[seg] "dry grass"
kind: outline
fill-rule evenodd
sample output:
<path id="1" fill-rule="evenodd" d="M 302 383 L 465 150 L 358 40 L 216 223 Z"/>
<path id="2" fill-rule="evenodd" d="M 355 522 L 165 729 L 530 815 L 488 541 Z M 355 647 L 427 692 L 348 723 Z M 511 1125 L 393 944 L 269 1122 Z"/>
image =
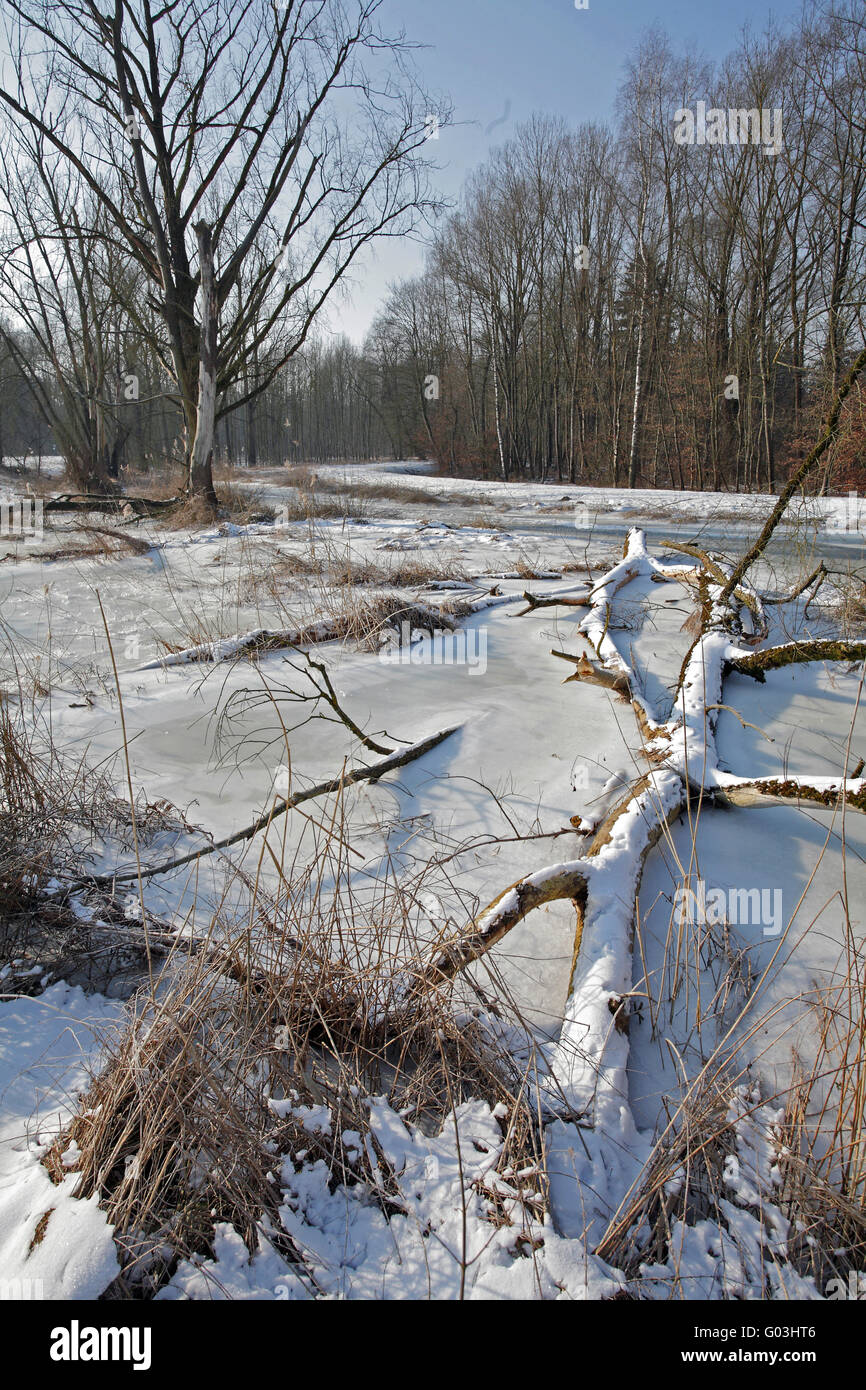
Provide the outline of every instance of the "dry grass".
<path id="1" fill-rule="evenodd" d="M 360 597 L 354 589 L 324 589 L 319 597 L 316 616 L 305 618 L 289 613 L 285 628 L 262 637 L 238 652 L 238 659 L 257 660 L 264 652 L 281 650 L 287 646 L 285 632 L 292 632 L 292 646 L 300 647 L 334 641 L 353 643 L 363 650 L 376 651 L 388 635 L 400 638 L 407 627 L 411 632 L 422 631 L 431 636 L 437 632 L 455 630 L 459 618 L 466 615 L 467 607 L 456 601 L 435 609 L 420 602 L 394 595 L 382 595 L 367 599 Z M 201 620 L 189 619 L 183 623 L 183 635 L 180 639 L 157 638 L 157 645 L 166 653 L 175 654 L 193 647 L 207 647 L 224 639 L 226 635 Z M 200 659 L 210 660 L 209 654 Z"/>
<path id="2" fill-rule="evenodd" d="M 668 1098 L 668 1121 L 658 1136 L 646 1166 L 608 1227 L 597 1252 L 632 1278 L 639 1297 L 642 1265 L 666 1265 L 672 1297 L 695 1297 L 677 1262 L 684 1228 L 705 1220 L 732 1236 L 724 1203 L 732 1201 L 728 1163 L 738 1167 L 738 1127 L 744 1120 L 750 1128 L 745 1147 L 763 1146 L 775 1171 L 772 1188 L 746 1208 L 771 1238 L 779 1232 L 778 1222 L 764 1208 L 771 1203 L 790 1225 L 789 1239 L 761 1257 L 813 1279 L 818 1290 L 864 1266 L 866 1242 L 866 950 L 851 935 L 833 987 L 819 989 L 810 1004 L 816 1014 L 818 1042 L 808 1066 L 798 1065 L 791 1085 L 776 1096 L 762 1097 L 744 1052 L 744 1043 L 764 1036 L 778 1011 L 778 1005 L 764 1014 L 760 1006 L 763 979 L 754 980 L 747 949 L 735 946 L 726 923 L 704 929 L 671 921 L 662 968 L 641 983 L 651 1034 L 662 1048 L 672 1029 L 681 1037 L 685 1028 L 673 1016 L 690 1010 L 696 1019 L 689 1049 L 677 1058 L 684 1072 L 681 1099 Z M 716 961 L 715 992 L 700 1005 L 697 1001 L 700 957 Z M 646 948 L 638 918 L 636 949 L 645 960 Z M 751 1255 L 753 1280 L 766 1277 Z M 778 1296 L 768 1279 L 762 1296 Z M 731 1027 L 739 1019 L 745 1030 Z"/>
<path id="3" fill-rule="evenodd" d="M 283 626 L 299 625 L 295 609 L 300 601 L 331 616 L 353 612 L 366 601 L 352 595 L 352 591 L 371 588 L 417 591 L 429 585 L 467 578 L 460 561 L 449 555 L 410 556 L 394 553 L 383 562 L 357 555 L 346 545 L 326 534 L 311 536 L 308 552 L 259 549 L 247 556 L 246 572 L 238 590 L 239 601 L 254 603 L 264 625 L 272 625 L 274 613 L 279 614 Z M 343 629 L 351 633 L 354 623 L 342 624 Z"/>
<path id="4" fill-rule="evenodd" d="M 264 495 L 259 489 L 234 486 L 228 483 L 217 483 L 215 489 L 219 506 L 221 519 L 228 519 L 239 524 L 252 524 L 274 520 L 277 515 L 276 509 L 264 499 Z"/>
<path id="5" fill-rule="evenodd" d="M 262 1221 L 279 1231 L 280 1184 L 273 1180 L 287 1155 L 304 1162 L 324 1159 L 334 1184 L 365 1183 L 386 1211 L 402 1209 L 399 1187 L 371 1133 L 366 1098 L 383 1093 L 406 1120 L 435 1133 L 453 1106 L 472 1096 L 506 1104 L 513 1120 L 501 1164 L 535 1171 L 541 1156 L 538 1129 L 526 1099 L 519 1071 L 476 1023 L 458 1026 L 446 999 L 431 995 L 409 1017 L 401 1016 L 397 999 L 420 950 L 414 926 L 420 881 L 407 886 L 390 877 L 362 899 L 348 886 L 348 831 L 341 797 L 321 818 L 327 827 L 307 823 L 308 842 L 280 872 L 278 887 L 269 898 L 255 883 L 246 925 L 217 918 L 191 958 L 171 957 L 157 996 L 142 992 L 128 1030 L 113 1043 L 109 1061 L 45 1162 L 56 1181 L 67 1172 L 59 1158 L 71 1140 L 78 1145 L 79 1196 L 97 1195 L 112 1224 L 124 1268 L 112 1292 L 117 1296 L 148 1296 L 169 1276 L 179 1256 L 211 1253 L 214 1223 L 230 1221 L 253 1250 L 261 1240 Z M 312 1134 L 300 1123 L 299 1106 L 326 1106 L 332 1118 L 327 1133 Z M 304 1252 L 273 1233 L 270 1240 L 303 1271 Z M 326 881 L 338 885 L 332 894 L 322 891 Z"/>
<path id="6" fill-rule="evenodd" d="M 140 936 L 129 932 L 122 907 L 104 896 L 93 900 L 93 921 L 70 903 L 76 880 L 86 869 L 88 847 L 94 838 L 113 837 L 122 845 L 132 825 L 129 805 L 116 797 L 106 767 L 95 773 L 82 761 L 61 760 L 46 731 L 39 737 L 21 711 L 7 699 L 0 702 L 0 964 L 3 968 L 2 992 L 15 995 L 41 993 L 47 980 L 60 978 L 117 996 L 129 993 L 140 976 L 146 956 Z M 138 806 L 140 826 L 162 828 L 165 820 L 143 802 Z M 147 816 L 150 809 L 157 815 L 158 826 Z"/>
<path id="7" fill-rule="evenodd" d="M 0 966 L 8 967 L 3 979 L 3 992 L 39 993 L 44 977 L 59 978 L 116 996 L 127 995 L 141 977 L 146 955 L 142 934 L 125 919 L 125 905 L 110 894 L 81 887 L 88 873 L 91 846 L 111 842 L 121 854 L 133 850 L 133 816 L 140 845 L 167 831 L 180 835 L 192 829 L 183 816 L 165 801 L 150 802 L 142 791 L 134 808 L 115 792 L 112 762 L 91 768 L 85 758 L 63 757 L 52 742 L 50 724 L 32 719 L 21 700 L 7 696 L 0 699 Z M 90 912 L 81 912 L 86 897 Z"/>
<path id="8" fill-rule="evenodd" d="M 317 487 L 334 495 L 340 495 L 353 502 L 359 500 L 363 502 L 380 501 L 397 503 L 401 505 L 440 505 L 447 500 L 444 496 L 430 492 L 423 488 L 384 482 L 376 483 L 343 484 L 321 479 L 317 482 Z"/>
<path id="9" fill-rule="evenodd" d="M 551 577 L 551 571 L 547 568 L 538 564 L 536 559 L 521 554 L 515 568 L 516 575 L 526 581 L 542 580 Z"/>
<path id="10" fill-rule="evenodd" d="M 786 1103 L 785 1161 L 785 1197 L 788 1209 L 800 1225 L 802 1254 L 813 1268 L 820 1260 L 822 1277 L 846 1276 L 851 1269 L 862 1269 L 866 1260 L 866 1001 L 866 944 L 856 936 L 849 920 L 845 948 L 833 983 L 818 990 L 813 1001 L 818 1044 L 808 1066 L 800 1063 Z"/>
<path id="11" fill-rule="evenodd" d="M 187 480 L 186 470 L 179 461 L 171 459 L 160 460 L 159 468 L 149 471 L 141 471 L 128 468 L 121 468 L 121 482 L 125 493 L 150 499 L 156 501 L 167 501 L 178 498 L 182 492 Z"/>
<path id="12" fill-rule="evenodd" d="M 501 529 L 499 520 L 492 512 L 477 512 L 466 520 L 463 524 L 468 528 L 495 532 Z"/>
<path id="13" fill-rule="evenodd" d="M 279 610 L 283 611 L 286 594 L 297 589 L 297 582 L 321 576 L 326 565 L 325 561 L 316 556 L 293 553 L 280 552 L 274 559 L 266 558 L 264 564 L 251 564 L 240 587 L 240 599 L 258 605 L 267 600 Z"/>
<path id="14" fill-rule="evenodd" d="M 772 1185 L 749 1210 L 767 1236 L 766 1259 L 813 1279 L 819 1290 L 865 1265 L 866 1239 L 866 948 L 848 916 L 849 881 L 843 840 L 842 902 L 846 943 L 835 970 L 828 969 L 809 995 L 766 1004 L 766 990 L 776 979 L 775 962 L 784 967 L 803 942 L 794 935 L 796 912 L 783 930 L 768 965 L 756 970 L 751 943 L 726 921 L 700 921 L 673 909 L 666 927 L 662 921 L 654 951 L 639 911 L 635 921 L 635 955 L 641 975 L 634 988 L 641 1022 L 661 1061 L 667 1061 L 668 1039 L 676 1038 L 676 1077 L 665 1100 L 667 1114 L 647 1164 L 606 1231 L 598 1252 L 632 1277 L 639 1295 L 641 1264 L 666 1264 L 671 1271 L 671 1297 L 694 1297 L 677 1267 L 675 1230 L 706 1220 L 731 1235 L 724 1204 L 733 1198 L 725 1164 L 738 1149 L 737 1125 L 745 1118 L 752 1131 L 774 1165 Z M 793 1056 L 792 1074 L 777 1094 L 762 1097 L 755 1083 L 767 1034 L 773 1039 L 766 1075 L 784 1075 L 780 1030 L 793 1031 L 805 1056 Z M 676 887 L 695 887 L 698 876 L 697 825 L 701 815 L 718 814 L 691 807 L 692 833 L 682 858 L 669 834 L 664 841 Z M 775 1214 L 764 1211 L 764 1204 L 776 1208 L 790 1225 L 790 1236 L 772 1252 L 771 1244 L 778 1231 Z M 768 1277 L 763 1296 L 780 1296 Z"/>
<path id="15" fill-rule="evenodd" d="M 72 1140 L 77 1146 L 81 1196 L 97 1195 L 115 1229 L 124 1271 L 111 1292 L 118 1297 L 148 1297 L 167 1280 L 181 1257 L 211 1255 L 215 1222 L 228 1221 L 254 1250 L 266 1225 L 269 1239 L 316 1289 L 301 1249 L 279 1234 L 279 1170 L 284 1160 L 326 1162 L 333 1184 L 364 1184 L 386 1213 L 403 1211 L 399 1177 L 391 1172 L 370 1130 L 367 1097 L 380 1094 L 411 1123 L 435 1134 L 454 1105 L 473 1096 L 504 1103 L 513 1119 L 499 1169 L 532 1172 L 532 1190 L 545 1189 L 540 1123 L 526 1097 L 524 1072 L 478 1021 L 459 1024 L 445 995 L 428 994 L 408 1015 L 401 1005 L 405 983 L 430 951 L 415 908 L 434 872 L 433 860 L 405 879 L 390 872 L 360 896 L 350 879 L 350 819 L 342 796 L 306 827 L 291 862 L 277 844 L 271 846 L 279 882 L 267 895 L 254 875 L 248 913 L 217 913 L 205 938 L 185 947 L 172 940 L 158 995 L 142 989 L 127 1030 L 110 1044 L 110 1059 L 45 1161 L 56 1181 L 67 1173 L 60 1156 Z M 641 1265 L 665 1265 L 673 1297 L 690 1297 L 688 1275 L 679 1276 L 678 1253 L 683 1229 L 705 1220 L 726 1230 L 727 1164 L 737 1150 L 737 1090 L 745 1075 L 734 1054 L 723 1063 L 716 1043 L 750 995 L 748 962 L 721 923 L 712 941 L 688 921 L 672 923 L 664 969 L 656 974 L 647 1023 L 660 1040 L 669 1029 L 669 1009 L 689 1007 L 700 957 L 718 959 L 717 989 L 700 1016 L 705 1059 L 655 1146 L 644 1171 L 604 1235 L 598 1253 L 628 1276 L 632 1293 L 640 1297 Z M 821 1282 L 862 1266 L 866 1237 L 863 1208 L 864 1008 L 866 985 L 863 950 L 852 942 L 834 991 L 820 997 L 821 1047 L 810 1071 L 790 1092 L 785 1133 L 768 1133 L 785 1179 L 774 1201 L 794 1223 L 786 1257 L 771 1255 Z M 34 779 L 7 731 L 3 741 L 7 796 L 19 809 L 40 805 Z M 311 1135 L 298 1112 L 301 1106 L 323 1106 L 331 1115 L 328 1129 Z M 492 976 L 500 1009 L 508 994 Z M 645 954 L 638 920 L 637 955 Z"/>
<path id="16" fill-rule="evenodd" d="M 834 576 L 830 584 L 831 601 L 827 614 L 831 619 L 836 630 L 846 639 L 860 638 L 866 629 L 866 583 L 856 575 L 849 576 Z"/>
<path id="17" fill-rule="evenodd" d="M 596 1252 L 625 1273 L 639 1298 L 646 1266 L 657 1266 L 672 1298 L 696 1297 L 690 1281 L 694 1270 L 680 1270 L 684 1230 L 706 1221 L 726 1234 L 731 1249 L 740 1243 L 725 1208 L 734 1196 L 728 1179 L 741 1160 L 739 1125 L 747 1122 L 747 1144 L 763 1145 L 775 1164 L 774 1186 L 762 1192 L 760 1182 L 751 1205 L 738 1200 L 766 1236 L 759 1263 L 747 1246 L 738 1251 L 763 1297 L 780 1297 L 767 1271 L 775 1264 L 784 1287 L 786 1266 L 825 1293 L 832 1278 L 847 1286 L 850 1272 L 862 1269 L 866 1260 L 866 1209 L 863 1198 L 863 1115 L 853 1113 L 863 1094 L 862 1011 L 845 1031 L 846 1062 L 836 1055 L 816 1086 L 815 1070 L 788 1091 L 765 1102 L 734 1047 L 727 1062 L 715 1054 L 686 1086 L 685 1095 L 655 1143 L 648 1161 L 598 1245 Z M 781 1226 L 770 1206 L 790 1225 L 787 1239 L 776 1243 Z M 781 1124 L 776 1120 L 780 1100 L 785 1114 Z M 754 1177 L 747 1164 L 745 1171 L 751 1185 Z"/>
<path id="18" fill-rule="evenodd" d="M 437 631 L 454 631 L 463 609 L 456 605 L 440 608 L 434 608 L 399 595 L 383 595 L 365 599 L 356 594 L 354 590 L 344 588 L 323 598 L 328 618 L 334 622 L 343 640 L 353 642 L 363 650 L 377 651 L 387 636 L 394 634 L 400 641 L 404 632 L 422 631 L 430 635 Z"/>
<path id="19" fill-rule="evenodd" d="M 348 499 L 340 500 L 309 491 L 299 489 L 295 496 L 280 504 L 278 515 L 281 522 L 288 522 L 324 520 L 346 520 L 362 515 L 362 508 L 354 509 L 348 505 Z"/>
<path id="20" fill-rule="evenodd" d="M 368 560 L 356 561 L 347 555 L 329 568 L 329 581 L 342 586 L 367 585 L 412 589 L 421 588 L 431 583 L 451 580 L 462 581 L 465 577 L 465 572 L 460 564 L 449 558 L 436 556 L 409 559 L 396 557 L 384 565 Z"/>
<path id="21" fill-rule="evenodd" d="M 310 469 L 298 469 L 290 475 L 292 484 L 309 493 L 342 497 L 346 503 L 361 506 L 368 503 L 382 502 L 393 503 L 403 506 L 437 507 L 441 505 L 496 508 L 498 504 L 491 496 L 476 492 L 464 492 L 383 480 L 374 482 L 364 481 L 354 482 L 346 478 L 317 473 Z"/>
<path id="22" fill-rule="evenodd" d="M 346 505 L 374 501 L 385 501 L 411 505 L 422 505 L 437 504 L 446 500 L 441 494 L 428 492 L 425 488 L 385 481 L 377 482 L 353 482 L 307 470 L 294 475 L 292 480 L 299 490 L 314 494 L 324 494 L 345 499 Z"/>
<path id="23" fill-rule="evenodd" d="M 734 1087 L 727 1075 L 714 1075 L 709 1082 L 705 1072 L 689 1093 L 673 1121 L 655 1145 L 643 1173 L 602 1238 L 596 1252 L 632 1279 L 639 1279 L 642 1264 L 665 1264 L 677 1254 L 672 1231 L 677 1221 L 690 1225 L 709 1219 L 720 1222 L 720 1203 L 727 1195 L 724 1182 L 725 1161 L 735 1148 L 735 1135 L 731 1115 Z M 690 1297 L 689 1290 L 679 1287 L 681 1296 Z M 672 1271 L 672 1283 L 677 1283 L 677 1274 Z"/>
<path id="24" fill-rule="evenodd" d="M 9 921 L 13 914 L 29 906 L 33 898 L 32 880 L 44 877 L 55 856 L 51 833 L 50 785 L 45 785 L 46 761 L 37 755 L 33 737 L 25 721 L 7 696 L 0 699 L 0 925 Z"/>
<path id="25" fill-rule="evenodd" d="M 22 701 L 7 693 L 0 700 L 0 915 L 9 913 L 17 903 L 30 904 L 37 889 L 61 864 L 81 863 L 80 832 L 85 829 L 89 836 L 108 794 L 109 785 L 105 772 L 97 776 L 88 773 L 82 761 L 63 761 L 52 744 L 48 729 L 34 729 Z"/>
<path id="26" fill-rule="evenodd" d="M 169 530 L 188 530 L 210 528 L 219 523 L 229 521 L 239 525 L 247 525 L 275 520 L 277 511 L 264 500 L 262 493 L 254 488 L 233 486 L 229 483 L 217 483 L 215 489 L 218 505 L 216 518 L 209 506 L 200 497 L 180 501 L 177 506 L 159 516 L 158 523 L 160 527 Z"/>

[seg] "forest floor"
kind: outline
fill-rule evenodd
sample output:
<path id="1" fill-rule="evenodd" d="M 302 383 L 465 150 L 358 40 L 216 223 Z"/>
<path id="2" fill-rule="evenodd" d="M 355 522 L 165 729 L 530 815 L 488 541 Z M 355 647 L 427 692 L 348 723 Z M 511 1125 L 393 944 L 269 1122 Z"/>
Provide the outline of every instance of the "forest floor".
<path id="1" fill-rule="evenodd" d="M 862 1131 L 866 819 L 861 813 L 863 661 L 827 659 L 780 666 L 759 682 L 732 666 L 741 648 L 724 649 L 724 691 L 703 690 L 702 730 L 689 725 L 684 674 L 706 597 L 670 540 L 733 559 L 747 545 L 770 506 L 769 498 L 472 482 L 401 464 L 232 473 L 229 519 L 189 530 L 156 521 L 52 513 L 40 537 L 0 539 L 0 1287 L 41 1297 L 278 1298 L 822 1298 L 866 1275 L 862 1213 L 866 1160 Z M 767 623 L 747 649 L 866 637 L 861 522 L 849 498 L 802 501 L 750 577 Z M 597 836 L 607 872 L 582 916 L 580 891 L 539 901 L 450 979 L 430 979 L 426 966 L 444 943 L 494 920 L 484 906 L 577 867 Z M 686 806 L 654 783 L 635 830 L 616 809 L 646 781 L 672 775 L 651 750 L 682 742 Z M 610 846 L 630 852 L 656 815 L 639 867 L 610 869 Z M 732 807 L 714 794 L 748 781 L 764 795 Z M 563 683 L 572 670 L 553 651 L 596 663 L 596 675 Z M 821 561 L 830 572 L 818 589 L 784 600 Z M 406 761 L 367 779 L 348 776 L 397 753 Z M 299 794 L 335 778 L 335 788 L 304 800 Z M 270 814 L 268 825 L 214 850 Z M 611 681 L 625 671 L 631 699 Z"/>

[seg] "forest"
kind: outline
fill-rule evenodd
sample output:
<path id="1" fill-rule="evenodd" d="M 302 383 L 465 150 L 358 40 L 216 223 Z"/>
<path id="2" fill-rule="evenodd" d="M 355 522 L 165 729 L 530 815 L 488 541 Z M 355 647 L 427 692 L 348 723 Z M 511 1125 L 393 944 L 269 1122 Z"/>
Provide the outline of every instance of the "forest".
<path id="1" fill-rule="evenodd" d="M 808 11 L 796 31 L 745 37 L 720 66 L 680 53 L 659 28 L 649 32 L 629 57 L 612 119 L 571 128 L 558 116 L 535 115 L 489 155 L 451 208 L 418 185 L 410 193 L 429 230 L 424 273 L 392 285 L 363 344 L 323 330 L 306 263 L 298 266 L 290 294 L 281 278 L 293 240 L 244 257 L 243 290 L 237 264 L 217 250 L 221 332 L 216 388 L 215 457 L 249 465 L 420 457 L 455 475 L 606 485 L 773 492 L 787 477 L 820 423 L 863 338 L 866 204 L 863 25 L 853 8 Z M 183 459 L 183 435 L 194 405 L 166 338 L 166 318 L 147 291 L 148 266 L 118 252 L 106 206 L 68 159 L 49 157 L 44 134 L 12 104 L 2 134 L 0 285 L 0 451 L 13 455 L 63 452 L 81 486 L 97 490 L 123 468 L 155 472 Z M 815 488 L 843 492 L 864 485 L 862 408 L 857 395 Z M 372 233 L 394 235 L 409 204 L 388 188 L 389 199 L 362 228 L 351 228 L 347 207 L 333 230 L 341 274 Z M 419 114 L 412 138 L 412 179 L 448 133 L 446 109 L 433 143 Z M 341 175 L 336 165 L 316 212 L 331 216 Z M 121 164 L 110 171 L 121 193 L 129 176 Z M 264 208 L 252 218 L 256 234 L 268 228 Z M 242 317 L 233 301 L 256 287 Z M 236 351 L 241 317 L 248 335 Z"/>

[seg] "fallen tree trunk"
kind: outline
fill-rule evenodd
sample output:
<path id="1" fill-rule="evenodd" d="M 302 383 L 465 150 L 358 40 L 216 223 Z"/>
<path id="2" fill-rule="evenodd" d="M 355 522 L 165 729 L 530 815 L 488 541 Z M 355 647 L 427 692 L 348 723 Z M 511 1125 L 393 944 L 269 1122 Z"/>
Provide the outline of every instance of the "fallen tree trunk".
<path id="1" fill-rule="evenodd" d="M 654 765 L 610 812 L 578 860 L 541 869 L 512 884 L 458 935 L 435 948 L 433 959 L 418 971 L 406 994 L 406 1006 L 425 990 L 447 982 L 483 956 L 537 906 L 563 898 L 574 902 L 577 918 L 568 1003 L 553 1068 L 559 1087 L 576 1113 L 585 1113 L 594 1104 L 598 1123 L 619 1113 L 626 1087 L 628 998 L 631 988 L 634 907 L 646 857 L 677 816 L 706 804 L 789 804 L 797 800 L 828 806 L 842 802 L 858 810 L 866 809 L 866 782 L 824 783 L 819 779 L 757 780 L 732 785 L 718 773 L 714 729 L 725 673 L 737 669 L 763 680 L 763 670 L 807 660 L 852 660 L 866 658 L 866 643 L 807 642 L 747 654 L 732 643 L 730 633 L 740 628 L 736 604 L 746 603 L 758 621 L 764 622 L 759 596 L 737 583 L 732 600 L 718 596 L 729 580 L 724 570 L 695 547 L 682 548 L 700 562 L 708 593 L 700 611 L 701 630 L 682 665 L 669 721 L 656 725 L 650 711 L 633 699 L 644 743 L 644 756 Z M 551 654 L 576 666 L 574 677 L 631 696 L 632 671 L 608 636 L 612 598 L 624 584 L 649 571 L 666 579 L 678 576 L 647 555 L 641 535 L 630 536 L 623 560 L 595 585 L 590 614 L 581 627 L 598 652 L 598 661 L 556 650 Z"/>
<path id="2" fill-rule="evenodd" d="M 56 497 L 46 498 L 43 503 L 44 514 L 59 512 L 121 512 L 130 509 L 137 515 L 155 515 L 165 514 L 179 507 L 184 500 L 179 497 L 164 499 L 152 499 L 118 493 L 106 495 L 86 494 L 63 494 Z"/>
<path id="3" fill-rule="evenodd" d="M 280 630 L 256 629 L 244 634 L 171 652 L 139 667 L 139 671 L 157 670 L 178 665 L 205 663 L 218 663 L 250 654 L 337 640 L 344 635 L 342 629 L 332 620 L 323 620 L 303 629 L 286 629 Z"/>

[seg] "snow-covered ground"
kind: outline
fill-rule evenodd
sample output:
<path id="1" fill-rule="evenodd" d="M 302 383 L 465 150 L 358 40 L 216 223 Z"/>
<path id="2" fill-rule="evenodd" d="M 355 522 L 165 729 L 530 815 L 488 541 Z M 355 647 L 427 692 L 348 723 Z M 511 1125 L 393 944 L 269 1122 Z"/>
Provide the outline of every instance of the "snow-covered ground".
<path id="1" fill-rule="evenodd" d="M 74 1197 L 79 1178 L 72 1172 L 59 1184 L 53 1184 L 39 1159 L 52 1143 L 99 1063 L 100 1037 L 121 1022 L 122 1008 L 98 995 L 87 997 L 81 989 L 61 982 L 49 985 L 38 997 L 3 998 L 0 1008 L 0 1298 L 88 1299 L 98 1297 L 119 1271 L 111 1229 L 95 1198 L 80 1201 Z M 75 1156 L 68 1152 L 64 1157 L 71 1167 Z"/>
<path id="2" fill-rule="evenodd" d="M 277 511 L 276 521 L 179 532 L 145 521 L 123 530 L 151 545 L 111 557 L 49 558 L 75 544 L 76 520 L 61 515 L 40 540 L 0 539 L 0 686 L 67 757 L 109 770 L 119 796 L 126 796 L 120 694 L 134 791 L 153 808 L 177 808 L 144 838 L 143 864 L 158 864 L 241 830 L 290 786 L 294 791 L 336 774 L 358 745 L 343 724 L 316 720 L 283 732 L 310 711 L 290 705 L 281 689 L 299 683 L 282 650 L 261 651 L 256 660 L 168 661 L 169 655 L 254 632 L 303 628 L 391 590 L 384 571 L 401 563 L 423 564 L 435 578 L 398 589 L 434 608 L 448 596 L 477 604 L 457 634 L 418 639 L 401 655 L 334 640 L 314 647 L 353 721 L 392 748 L 454 725 L 459 732 L 395 775 L 347 790 L 344 811 L 357 894 L 374 893 L 385 869 L 409 877 L 433 859 L 445 867 L 425 882 L 416 929 L 430 933 L 468 921 L 503 889 L 540 866 L 578 858 L 583 843 L 573 824 L 596 825 L 642 770 L 632 708 L 598 685 L 562 682 L 570 670 L 550 649 L 581 653 L 583 608 L 543 607 L 520 617 L 521 593 L 577 595 L 618 559 L 627 528 L 641 525 L 656 556 L 666 536 L 737 550 L 755 530 L 771 505 L 766 497 L 602 490 L 431 478 L 421 464 L 316 469 L 331 484 L 415 488 L 419 502 L 368 495 L 342 519 L 285 521 L 289 473 L 273 470 L 241 481 Z M 654 1127 L 681 1089 L 682 1069 L 701 1064 L 728 1025 L 750 1033 L 734 1008 L 700 1022 L 721 970 L 720 957 L 672 963 L 668 939 L 673 895 L 685 868 L 710 887 L 781 892 L 782 948 L 775 920 L 737 926 L 730 940 L 760 985 L 767 1024 L 745 1044 L 741 1168 L 732 1164 L 730 1234 L 692 1226 L 679 1232 L 679 1263 L 695 1296 L 759 1296 L 767 1262 L 781 1294 L 815 1297 L 819 1291 L 784 1265 L 782 1248 L 766 1250 L 744 1194 L 750 1182 L 772 1195 L 772 1160 L 749 1147 L 748 1087 L 772 1098 L 789 1079 L 793 1046 L 809 1047 L 809 992 L 835 972 L 845 939 L 839 884 L 846 880 L 850 926 L 862 941 L 865 831 L 857 814 L 788 807 L 712 811 L 679 822 L 649 858 L 640 891 L 629 1070 L 623 1101 L 635 1123 L 616 1160 L 563 1118 L 548 1126 L 550 1203 L 527 1212 L 525 1191 L 495 1169 L 503 1145 L 500 1118 L 481 1100 L 463 1104 L 438 1138 L 408 1127 L 382 1097 L 370 1099 L 371 1128 L 403 1187 L 405 1214 L 387 1218 L 361 1187 L 333 1189 L 324 1162 L 282 1164 L 282 1226 L 309 1255 L 302 1272 L 265 1243 L 252 1260 L 237 1231 L 219 1226 L 212 1257 L 181 1264 L 161 1297 L 609 1297 L 626 1281 L 621 1269 L 592 1255 L 586 1228 L 611 1216 L 646 1157 Z M 0 1001 L 0 1278 L 41 1280 L 44 1298 L 96 1295 L 118 1272 L 108 1225 L 94 1203 L 74 1200 L 75 1174 L 53 1187 L 37 1155 L 73 1107 L 88 1064 L 98 1066 L 100 1028 L 118 1019 L 122 1005 L 56 982 L 37 997 Z M 720 766 L 743 777 L 843 776 L 864 749 L 858 671 L 833 664 L 774 670 L 763 685 L 729 676 L 716 737 Z M 145 882 L 147 913 L 183 931 L 206 931 L 214 911 L 244 913 L 247 889 L 235 870 L 243 864 L 276 892 L 280 867 L 302 861 L 310 832 L 305 818 L 289 815 L 271 837 L 281 864 L 262 858 L 262 836 Z M 493 970 L 543 1050 L 557 1039 L 570 981 L 575 911 L 566 901 L 534 911 L 475 968 L 482 982 Z M 655 584 L 645 574 L 619 593 L 609 636 L 637 675 L 645 705 L 667 720 L 696 596 L 674 577 Z M 823 555 L 838 569 L 861 560 L 865 521 L 849 499 L 808 499 L 753 578 L 762 587 L 784 591 Z M 838 617 L 827 607 L 774 607 L 770 642 L 835 633 Z M 134 868 L 132 849 L 109 837 L 87 846 L 95 872 Z M 668 1297 L 674 1263 L 646 1273 L 645 1296 Z M 352 587 L 331 582 L 342 569 L 376 567 L 372 582 Z M 35 1225 L 50 1203 L 54 1212 L 29 1255 Z M 140 913 L 137 884 L 128 883 L 130 920 Z M 321 892 L 335 888 L 323 868 Z"/>

